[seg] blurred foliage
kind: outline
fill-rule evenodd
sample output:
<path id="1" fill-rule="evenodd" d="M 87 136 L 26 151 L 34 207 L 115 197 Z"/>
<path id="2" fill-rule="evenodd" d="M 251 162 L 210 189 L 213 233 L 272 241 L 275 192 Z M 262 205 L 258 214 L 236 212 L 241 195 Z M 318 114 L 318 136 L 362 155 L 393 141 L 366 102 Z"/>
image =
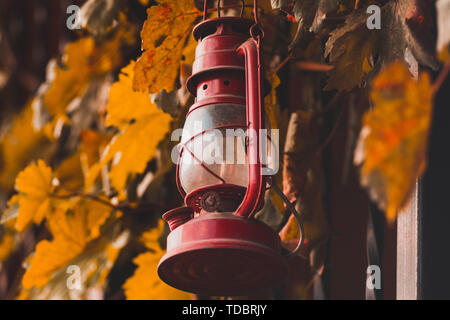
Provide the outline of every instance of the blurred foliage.
<path id="1" fill-rule="evenodd" d="M 164 251 L 167 230 L 159 215 L 182 201 L 177 192 L 170 152 L 174 144 L 168 137 L 172 130 L 181 127 L 191 101 L 184 84 L 191 71 L 196 43 L 190 34 L 194 25 L 200 21 L 202 1 L 88 0 L 81 9 L 83 30 L 76 31 L 76 39 L 66 45 L 60 56 L 48 62 L 45 80 L 23 108 L 15 114 L 8 107 L 8 122 L 2 119 L 0 131 L 0 273 L 5 273 L 0 286 L 0 297 L 24 299 L 186 299 L 194 296 L 166 286 L 157 276 L 156 267 Z M 433 96 L 440 84 L 431 84 L 427 71 L 419 72 L 417 68 L 448 71 L 448 37 L 449 5 L 442 0 L 437 3 L 438 30 L 434 30 L 433 12 L 434 1 L 379 0 L 259 0 L 259 12 L 265 32 L 263 55 L 267 78 L 272 87 L 265 99 L 265 111 L 272 128 L 279 128 L 283 154 L 279 172 L 272 181 L 282 187 L 305 221 L 306 246 L 304 252 L 292 262 L 290 280 L 277 295 L 270 293 L 263 297 L 297 299 L 310 298 L 313 275 L 323 272 L 329 228 L 323 194 L 325 179 L 321 158 L 338 130 L 347 130 L 349 141 L 343 155 L 354 153 L 354 162 L 360 170 L 361 183 L 392 222 L 406 203 L 415 182 L 425 169 Z M 287 216 L 281 200 L 269 191 L 264 208 L 257 216 L 279 232 L 286 248 L 294 246 L 300 234 L 293 217 Z M 4 31 L 0 30 L 0 90 L 10 90 L 8 83 L 14 76 L 14 61 Z M 382 29 L 370 30 L 366 28 L 367 8 L 371 3 L 381 7 Z M 68 290 L 68 267 L 73 265 L 81 268 L 81 288 Z M 224 15 L 238 15 L 241 1 L 222 1 Z M 332 119 L 331 127 L 327 127 L 325 118 Z M 439 39 L 437 53 L 434 33 Z M 216 15 L 211 5 L 210 16 Z"/>

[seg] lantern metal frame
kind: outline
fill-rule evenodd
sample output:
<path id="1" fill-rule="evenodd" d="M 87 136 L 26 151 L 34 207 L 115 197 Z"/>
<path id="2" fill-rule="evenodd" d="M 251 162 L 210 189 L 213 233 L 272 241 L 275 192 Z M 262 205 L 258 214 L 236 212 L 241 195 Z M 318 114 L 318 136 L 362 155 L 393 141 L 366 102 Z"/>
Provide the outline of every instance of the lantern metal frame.
<path id="1" fill-rule="evenodd" d="M 188 79 L 186 85 L 188 89 L 196 98 L 186 117 L 199 108 L 211 105 L 230 104 L 246 106 L 246 124 L 239 123 L 215 126 L 195 134 L 182 144 L 176 170 L 176 182 L 181 195 L 185 198 L 185 206 L 168 211 L 162 216 L 168 223 L 171 231 L 167 240 L 167 252 L 158 264 L 158 274 L 163 281 L 179 289 L 196 293 L 212 295 L 230 295 L 243 294 L 275 286 L 283 282 L 288 272 L 286 257 L 281 254 L 282 249 L 280 237 L 268 226 L 253 217 L 262 208 L 266 191 L 272 187 L 296 218 L 299 224 L 301 235 L 297 248 L 287 255 L 288 258 L 295 256 L 301 250 L 303 242 L 303 227 L 299 216 L 294 207 L 272 181 L 271 177 L 262 175 L 263 165 L 260 158 L 261 129 L 263 129 L 263 78 L 260 46 L 264 33 L 259 23 L 257 0 L 253 6 L 253 20 L 243 18 L 245 4 L 243 0 L 240 17 L 221 17 L 220 1 L 217 1 L 217 18 L 207 19 L 207 1 L 205 1 L 203 19 L 193 30 L 193 36 L 198 42 L 192 75 Z M 229 183 L 206 166 L 188 147 L 187 143 L 213 129 L 240 128 L 247 130 L 246 148 L 248 171 L 248 185 L 245 187 Z M 188 152 L 193 159 L 208 173 L 218 179 L 221 183 L 200 187 L 186 194 L 181 183 L 180 174 L 180 161 L 184 152 Z M 231 204 L 232 210 L 218 209 L 222 202 Z M 231 76 L 233 85 L 227 85 L 221 80 L 225 76 Z M 209 84 L 210 90 L 202 93 L 201 89 L 204 84 Z"/>

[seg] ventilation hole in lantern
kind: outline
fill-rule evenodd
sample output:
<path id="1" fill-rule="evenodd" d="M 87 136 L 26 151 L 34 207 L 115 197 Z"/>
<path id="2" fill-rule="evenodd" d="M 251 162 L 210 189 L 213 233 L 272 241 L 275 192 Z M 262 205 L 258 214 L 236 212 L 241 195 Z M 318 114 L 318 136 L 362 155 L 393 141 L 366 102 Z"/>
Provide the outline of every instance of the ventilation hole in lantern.
<path id="1" fill-rule="evenodd" d="M 208 85 L 206 84 L 203 85 L 203 90 L 206 90 L 208 87 Z"/>
<path id="2" fill-rule="evenodd" d="M 225 80 L 224 83 L 225 86 L 229 86 L 230 85 L 230 81 L 229 80 Z"/>

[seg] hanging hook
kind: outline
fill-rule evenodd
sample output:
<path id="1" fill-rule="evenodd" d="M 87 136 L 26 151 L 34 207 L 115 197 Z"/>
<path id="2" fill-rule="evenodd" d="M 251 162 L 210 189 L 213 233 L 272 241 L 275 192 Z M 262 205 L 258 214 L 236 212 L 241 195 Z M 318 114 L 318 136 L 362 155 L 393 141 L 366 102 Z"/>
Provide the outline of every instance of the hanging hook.
<path id="1" fill-rule="evenodd" d="M 217 14 L 220 19 L 221 16 L 221 0 L 217 0 Z"/>
<path id="2" fill-rule="evenodd" d="M 241 0 L 242 5 L 241 10 L 240 17 L 243 18 L 245 9 L 245 0 Z"/>
<path id="3" fill-rule="evenodd" d="M 205 21 L 207 16 L 208 6 L 207 7 L 208 0 L 204 0 L 204 4 L 203 19 Z M 219 0 L 217 0 L 217 13 L 219 18 L 221 15 L 221 10 L 220 5 L 221 1 Z"/>
<path id="4" fill-rule="evenodd" d="M 256 26 L 257 25 L 259 24 L 258 13 L 258 9 L 257 0 L 254 0 L 253 14 Z"/>
<path id="5" fill-rule="evenodd" d="M 256 27 L 254 29 L 252 37 L 256 39 L 258 35 L 262 35 L 262 37 L 264 33 L 259 23 L 258 10 L 257 0 L 254 0 L 253 10 L 253 14 L 255 23 L 254 26 L 256 26 L 257 26 L 258 30 L 256 30 Z M 206 20 L 208 11 L 208 0 L 204 0 L 203 20 Z M 242 4 L 241 8 L 240 17 L 242 18 L 244 15 L 246 5 L 245 4 L 245 0 L 241 0 L 241 4 Z M 221 0 L 217 0 L 217 13 L 218 17 L 221 17 Z"/>
<path id="6" fill-rule="evenodd" d="M 207 15 L 208 8 L 207 4 L 208 0 L 204 0 L 204 6 L 203 19 L 205 22 Z M 217 0 L 217 14 L 219 18 L 221 15 L 221 10 L 220 6 L 221 0 Z M 242 2 L 244 2 L 243 0 Z"/>
<path id="7" fill-rule="evenodd" d="M 203 21 L 207 20 L 206 19 L 207 13 L 207 4 L 208 0 L 204 0 L 204 8 L 203 17 Z"/>
<path id="8" fill-rule="evenodd" d="M 264 31 L 262 27 L 259 22 L 258 11 L 258 4 L 257 0 L 254 0 L 253 7 L 253 15 L 255 23 L 254 23 L 250 29 L 250 33 L 251 37 L 259 42 L 264 36 Z"/>

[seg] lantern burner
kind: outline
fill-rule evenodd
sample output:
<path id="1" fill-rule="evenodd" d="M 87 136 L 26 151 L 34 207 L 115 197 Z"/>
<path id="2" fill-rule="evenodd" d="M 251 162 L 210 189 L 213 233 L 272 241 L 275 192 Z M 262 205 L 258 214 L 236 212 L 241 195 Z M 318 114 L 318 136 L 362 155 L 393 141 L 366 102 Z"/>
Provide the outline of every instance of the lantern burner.
<path id="1" fill-rule="evenodd" d="M 186 205 L 194 209 L 194 211 L 199 213 L 203 210 L 207 212 L 230 212 L 235 211 L 243 199 L 246 189 L 247 188 L 232 184 L 219 184 L 215 185 L 212 185 L 202 188 L 197 189 L 186 195 L 185 201 Z M 205 203 L 206 198 L 214 195 L 217 202 L 215 209 Z"/>

